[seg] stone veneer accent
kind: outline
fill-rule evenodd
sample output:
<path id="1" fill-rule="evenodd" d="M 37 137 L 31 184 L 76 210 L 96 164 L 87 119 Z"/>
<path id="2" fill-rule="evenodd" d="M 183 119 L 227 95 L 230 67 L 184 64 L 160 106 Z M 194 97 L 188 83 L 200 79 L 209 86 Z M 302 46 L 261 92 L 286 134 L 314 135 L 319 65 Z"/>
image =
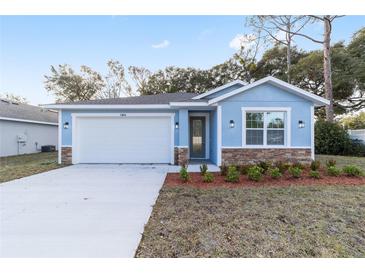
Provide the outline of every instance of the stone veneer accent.
<path id="1" fill-rule="evenodd" d="M 253 149 L 247 148 L 222 148 L 222 165 L 235 165 L 248 164 L 257 162 L 262 161 L 271 161 L 275 162 L 279 161 L 288 162 L 293 162 L 298 161 L 302 163 L 309 163 L 311 160 L 311 149 L 282 148 L 266 149 L 261 149 L 257 148 Z"/>
<path id="2" fill-rule="evenodd" d="M 62 147 L 61 150 L 61 163 L 64 164 L 72 164 L 72 147 Z"/>
<path id="3" fill-rule="evenodd" d="M 180 165 L 187 164 L 189 159 L 189 151 L 188 147 L 175 147 L 174 150 L 174 164 L 176 165 Z"/>

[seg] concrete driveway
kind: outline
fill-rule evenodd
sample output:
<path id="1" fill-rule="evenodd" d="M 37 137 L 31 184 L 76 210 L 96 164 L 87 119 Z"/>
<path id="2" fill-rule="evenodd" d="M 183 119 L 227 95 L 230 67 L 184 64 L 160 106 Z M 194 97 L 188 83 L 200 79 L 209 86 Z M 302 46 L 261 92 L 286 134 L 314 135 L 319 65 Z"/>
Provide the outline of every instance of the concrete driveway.
<path id="1" fill-rule="evenodd" d="M 0 257 L 132 257 L 139 243 L 144 227 L 147 222 L 165 177 L 167 170 L 172 167 L 161 165 L 76 165 L 0 184 Z"/>

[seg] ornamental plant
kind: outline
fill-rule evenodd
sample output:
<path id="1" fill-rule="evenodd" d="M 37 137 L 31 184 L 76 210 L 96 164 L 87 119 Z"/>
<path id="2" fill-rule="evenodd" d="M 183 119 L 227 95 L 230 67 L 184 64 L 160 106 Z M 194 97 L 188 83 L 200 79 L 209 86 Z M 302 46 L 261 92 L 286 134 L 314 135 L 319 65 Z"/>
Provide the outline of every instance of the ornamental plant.
<path id="1" fill-rule="evenodd" d="M 320 167 L 321 163 L 320 165 L 320 161 L 316 160 L 314 161 L 312 161 L 310 165 L 310 169 L 313 171 L 318 171 Z"/>
<path id="2" fill-rule="evenodd" d="M 284 174 L 288 169 L 290 166 L 290 164 L 285 162 L 279 161 L 278 162 L 277 161 L 275 165 L 278 169 L 279 168 L 280 173 Z"/>
<path id="3" fill-rule="evenodd" d="M 363 172 L 362 171 L 358 166 L 354 165 L 348 165 L 344 167 L 343 166 L 343 171 L 347 176 L 358 177 L 363 175 Z"/>
<path id="4" fill-rule="evenodd" d="M 266 173 L 271 166 L 271 163 L 267 161 L 260 161 L 258 164 L 258 166 L 262 168 L 264 174 L 265 173 Z"/>
<path id="5" fill-rule="evenodd" d="M 275 168 L 272 168 L 268 170 L 269 174 L 270 175 L 272 179 L 279 179 L 282 175 L 282 173 L 281 173 L 279 168 L 277 167 L 273 167 Z"/>
<path id="6" fill-rule="evenodd" d="M 226 179 L 225 177 L 226 181 L 230 182 L 235 183 L 239 182 L 239 175 L 240 175 L 238 170 L 237 170 L 236 166 L 229 166 L 227 172 Z"/>
<path id="7" fill-rule="evenodd" d="M 228 167 L 226 165 L 222 165 L 221 167 L 220 165 L 220 172 L 221 176 L 226 176 L 228 171 Z"/>
<path id="8" fill-rule="evenodd" d="M 288 169 L 290 170 L 288 170 L 292 177 L 296 178 L 300 178 L 300 177 L 302 173 L 302 169 L 296 166 L 293 166 Z"/>
<path id="9" fill-rule="evenodd" d="M 203 182 L 208 183 L 210 183 L 214 181 L 214 175 L 212 173 L 208 172 L 206 172 L 203 176 Z"/>
<path id="10" fill-rule="evenodd" d="M 184 182 L 186 183 L 186 181 L 187 183 L 190 177 L 187 170 L 187 166 L 184 165 L 183 167 L 182 165 L 179 173 L 180 175 L 180 179 Z"/>
<path id="11" fill-rule="evenodd" d="M 326 165 L 328 169 L 328 167 L 336 166 L 336 160 L 332 159 L 330 159 L 326 161 Z"/>
<path id="12" fill-rule="evenodd" d="M 200 165 L 200 172 L 203 177 L 207 172 L 208 170 L 208 167 L 206 163 L 204 163 Z"/>
<path id="13" fill-rule="evenodd" d="M 247 174 L 249 179 L 257 182 L 261 180 L 264 171 L 262 167 L 255 165 L 251 167 L 248 170 Z"/>
<path id="14" fill-rule="evenodd" d="M 252 168 L 252 165 L 241 165 L 240 167 L 240 171 L 241 175 L 247 175 L 248 170 L 251 166 Z"/>
<path id="15" fill-rule="evenodd" d="M 318 170 L 311 170 L 309 174 L 311 178 L 320 179 L 320 174 Z"/>
<path id="16" fill-rule="evenodd" d="M 341 174 L 341 170 L 339 169 L 335 166 L 330 166 L 328 167 L 327 168 L 327 173 L 329 176 L 333 176 L 336 177 L 340 175 Z"/>

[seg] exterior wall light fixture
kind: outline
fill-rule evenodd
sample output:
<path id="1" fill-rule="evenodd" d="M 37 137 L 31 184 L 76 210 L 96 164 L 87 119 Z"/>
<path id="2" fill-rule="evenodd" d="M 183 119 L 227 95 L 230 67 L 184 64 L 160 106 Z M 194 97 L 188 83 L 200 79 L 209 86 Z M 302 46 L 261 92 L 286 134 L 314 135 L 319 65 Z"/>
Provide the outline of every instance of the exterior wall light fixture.
<path id="1" fill-rule="evenodd" d="M 229 126 L 230 128 L 234 128 L 235 126 L 235 122 L 232 120 L 230 120 Z"/>

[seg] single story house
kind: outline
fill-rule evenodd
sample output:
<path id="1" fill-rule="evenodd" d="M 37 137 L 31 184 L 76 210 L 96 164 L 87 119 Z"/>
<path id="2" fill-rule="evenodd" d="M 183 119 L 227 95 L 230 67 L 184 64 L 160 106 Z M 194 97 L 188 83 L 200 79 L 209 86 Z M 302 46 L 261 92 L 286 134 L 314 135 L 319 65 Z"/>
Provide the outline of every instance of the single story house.
<path id="1" fill-rule="evenodd" d="M 191 160 L 207 160 L 217 165 L 240 164 L 261 160 L 284 161 L 309 161 L 314 158 L 314 107 L 330 104 L 328 100 L 272 77 L 267 77 L 247 85 L 241 81 L 235 81 L 201 94 L 188 93 L 182 92 L 112 99 L 94 100 L 49 105 L 46 107 L 59 110 L 59 144 L 60 148 L 59 162 L 70 163 L 158 163 L 181 164 Z"/>
<path id="2" fill-rule="evenodd" d="M 46 109 L 40 107 L 12 102 L 8 100 L 0 99 L 0 157 L 7 156 L 40 152 L 42 145 L 51 145 L 58 146 L 58 125 L 57 112 Z"/>

